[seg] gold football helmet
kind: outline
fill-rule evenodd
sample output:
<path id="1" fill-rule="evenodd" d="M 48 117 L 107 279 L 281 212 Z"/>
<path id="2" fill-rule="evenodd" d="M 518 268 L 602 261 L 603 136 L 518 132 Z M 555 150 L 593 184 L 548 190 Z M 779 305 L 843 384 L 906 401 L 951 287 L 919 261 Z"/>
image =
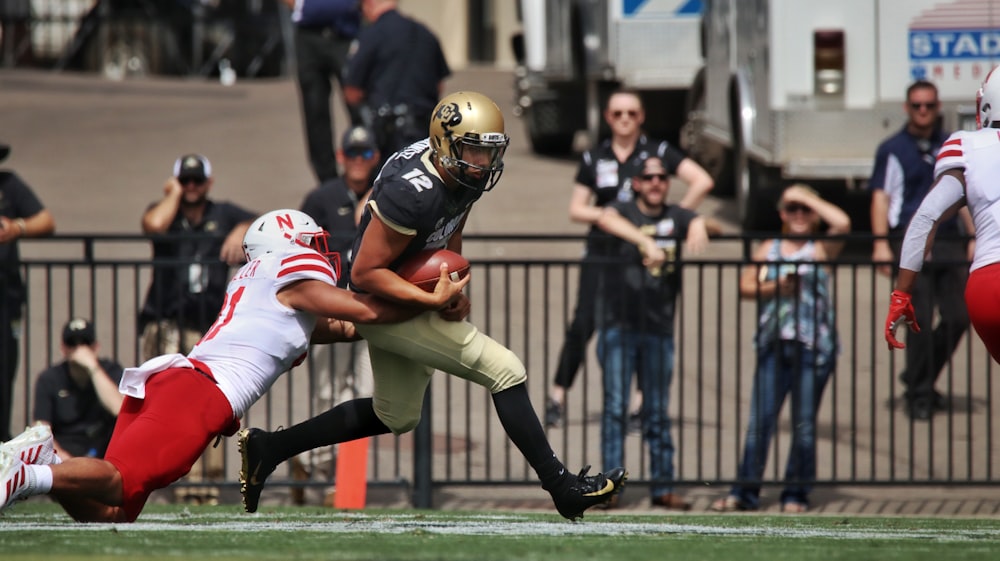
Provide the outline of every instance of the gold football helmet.
<path id="1" fill-rule="evenodd" d="M 457 183 L 477 191 L 489 191 L 496 183 L 502 174 L 504 153 L 510 138 L 505 134 L 503 115 L 495 103 L 488 97 L 476 92 L 457 92 L 444 97 L 434 109 L 429 128 L 430 145 L 444 171 Z"/>

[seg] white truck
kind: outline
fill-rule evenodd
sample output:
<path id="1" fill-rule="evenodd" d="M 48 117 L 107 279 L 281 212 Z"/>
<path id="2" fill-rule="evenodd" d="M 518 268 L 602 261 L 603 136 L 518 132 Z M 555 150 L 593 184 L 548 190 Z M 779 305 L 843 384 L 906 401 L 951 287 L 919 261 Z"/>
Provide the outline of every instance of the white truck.
<path id="1" fill-rule="evenodd" d="M 942 124 L 948 130 L 974 127 L 975 93 L 988 71 L 1000 62 L 1000 0 L 704 0 L 702 26 L 705 65 L 691 87 L 692 109 L 680 143 L 715 176 L 717 193 L 731 190 L 737 198 L 738 218 L 745 230 L 770 230 L 778 223 L 774 204 L 781 186 L 798 179 L 823 187 L 836 202 L 846 205 L 859 232 L 868 224 L 866 183 L 878 143 L 904 125 L 905 88 L 916 79 L 927 79 L 937 84 L 943 105 Z"/>
<path id="2" fill-rule="evenodd" d="M 579 132 L 587 132 L 587 142 L 593 143 L 606 128 L 601 117 L 601 109 L 609 93 L 618 86 L 637 89 L 643 98 L 647 113 L 646 130 L 654 136 L 676 142 L 680 128 L 685 123 L 687 91 L 703 62 L 699 44 L 702 0 L 520 0 L 518 6 L 523 31 L 512 39 L 518 66 L 515 82 L 516 100 L 514 112 L 524 120 L 534 151 L 546 154 L 566 154 L 572 149 Z"/>

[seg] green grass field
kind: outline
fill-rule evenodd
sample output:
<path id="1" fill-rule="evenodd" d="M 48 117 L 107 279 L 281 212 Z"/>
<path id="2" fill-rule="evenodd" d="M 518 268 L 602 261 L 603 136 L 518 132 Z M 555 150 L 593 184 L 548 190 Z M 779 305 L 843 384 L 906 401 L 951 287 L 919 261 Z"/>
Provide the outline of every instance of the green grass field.
<path id="1" fill-rule="evenodd" d="M 810 560 L 995 560 L 1000 558 L 1000 519 L 857 518 L 847 516 L 687 515 L 657 515 L 595 512 L 575 524 L 552 514 L 529 512 L 455 512 L 400 510 L 333 511 L 316 507 L 271 508 L 250 516 L 235 506 L 205 507 L 151 505 L 135 524 L 75 524 L 54 504 L 32 501 L 0 515 L 0 559 L 61 561 L 102 559 L 157 560 L 193 559 L 255 561 L 260 560 L 466 560 L 571 561 L 586 560 L 635 561 L 650 560 L 691 561 Z"/>

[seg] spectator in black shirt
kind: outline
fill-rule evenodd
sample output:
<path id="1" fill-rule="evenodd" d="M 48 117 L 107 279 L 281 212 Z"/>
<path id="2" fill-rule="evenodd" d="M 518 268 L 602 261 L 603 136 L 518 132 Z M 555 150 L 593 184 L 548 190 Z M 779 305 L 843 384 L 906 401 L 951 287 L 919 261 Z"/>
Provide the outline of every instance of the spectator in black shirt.
<path id="1" fill-rule="evenodd" d="M 50 425 L 54 439 L 54 447 L 62 460 L 76 456 L 103 457 L 115 425 L 117 415 L 124 397 L 118 390 L 123 371 L 121 364 L 108 358 L 98 358 L 99 347 L 93 323 L 81 318 L 73 318 L 63 328 L 61 350 L 64 360 L 40 373 L 35 385 L 34 422 Z"/>
<path id="2" fill-rule="evenodd" d="M 0 440 L 6 441 L 11 438 L 11 416 L 14 384 L 19 356 L 22 309 L 27 294 L 20 272 L 20 259 L 17 239 L 29 237 L 41 237 L 51 235 L 55 229 L 55 222 L 52 216 L 29 186 L 14 171 L 0 170 Z M 10 147 L 0 143 L 0 162 L 9 155 Z"/>
<path id="3" fill-rule="evenodd" d="M 585 358 L 586 345 L 596 329 L 596 308 L 603 260 L 607 255 L 608 236 L 599 231 L 596 224 L 605 206 L 616 201 L 629 201 L 633 199 L 632 178 L 639 173 L 643 160 L 654 155 L 662 161 L 669 176 L 675 176 L 686 184 L 687 189 L 678 206 L 694 211 L 714 186 L 711 176 L 697 163 L 668 142 L 648 138 L 642 131 L 645 115 L 640 96 L 633 90 L 618 90 L 610 95 L 603 115 L 611 130 L 611 137 L 583 154 L 579 165 L 569 207 L 570 220 L 590 225 L 584 259 L 581 264 L 576 306 L 559 358 L 545 413 L 546 427 L 558 427 L 564 414 L 566 391 L 572 386 L 578 370 Z"/>
<path id="4" fill-rule="evenodd" d="M 428 131 L 426 126 L 442 92 L 444 79 L 451 74 L 439 42 L 433 33 L 423 25 L 398 13 L 396 0 L 361 0 L 361 8 L 364 19 L 371 23 L 359 32 L 356 47 L 352 49 L 344 79 L 344 94 L 348 105 L 357 109 L 361 116 L 363 124 L 375 132 L 379 149 L 384 158 L 412 143 L 427 137 Z"/>

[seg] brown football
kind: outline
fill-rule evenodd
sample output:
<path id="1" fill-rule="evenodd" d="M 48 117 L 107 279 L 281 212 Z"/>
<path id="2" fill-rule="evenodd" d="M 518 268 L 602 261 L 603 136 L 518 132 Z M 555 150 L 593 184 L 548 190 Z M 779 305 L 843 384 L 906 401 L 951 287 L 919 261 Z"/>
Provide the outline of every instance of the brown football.
<path id="1" fill-rule="evenodd" d="M 402 263 L 396 272 L 399 276 L 426 291 L 433 292 L 440 277 L 440 263 L 447 263 L 449 275 L 454 282 L 469 275 L 469 263 L 461 254 L 445 249 L 431 249 L 421 251 L 415 254 Z"/>

